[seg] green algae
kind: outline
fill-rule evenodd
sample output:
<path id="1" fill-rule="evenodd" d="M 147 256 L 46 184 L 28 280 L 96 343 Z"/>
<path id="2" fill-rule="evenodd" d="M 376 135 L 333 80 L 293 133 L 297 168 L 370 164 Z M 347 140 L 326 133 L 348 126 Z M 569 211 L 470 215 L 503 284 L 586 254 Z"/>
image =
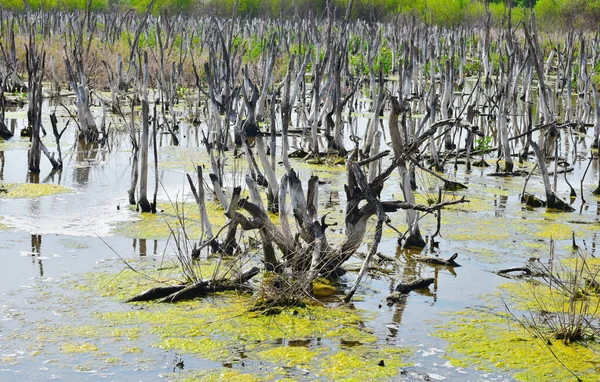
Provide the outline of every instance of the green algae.
<path id="1" fill-rule="evenodd" d="M 456 367 L 472 366 L 485 371 L 501 370 L 512 373 L 515 379 L 524 381 L 537 380 L 565 380 L 573 378 L 572 374 L 556 360 L 550 351 L 549 346 L 557 358 L 584 380 L 596 380 L 597 371 L 590 361 L 596 359 L 600 350 L 597 345 L 584 345 L 578 344 L 566 345 L 559 341 L 553 341 L 551 345 L 545 345 L 545 341 L 534 336 L 506 313 L 498 313 L 470 310 L 452 314 L 452 323 L 433 334 L 448 341 L 449 358 Z"/>
<path id="2" fill-rule="evenodd" d="M 205 149 L 198 147 L 165 146 L 160 149 L 159 153 L 158 164 L 161 169 L 182 169 L 187 172 L 195 173 L 197 165 L 211 166 Z"/>
<path id="3" fill-rule="evenodd" d="M 158 284 L 175 285 L 187 282 L 182 275 L 180 263 L 175 259 L 163 258 L 159 267 L 155 264 L 131 259 L 126 262 L 134 269 L 126 268 L 116 274 L 111 272 L 96 272 L 86 273 L 82 280 L 74 282 L 73 286 L 76 290 L 99 293 L 104 297 L 110 297 L 121 302 Z M 224 278 L 231 267 L 225 262 L 220 268 L 216 275 L 216 266 L 213 262 L 205 261 L 194 261 L 189 267 L 199 279 Z"/>
<path id="4" fill-rule="evenodd" d="M 96 352 L 100 349 L 96 345 L 88 342 L 80 343 L 66 342 L 68 343 L 63 343 L 60 347 L 61 351 L 68 354 L 79 353 L 91 353 Z"/>
<path id="5" fill-rule="evenodd" d="M 403 349 L 388 349 L 382 350 L 363 347 L 355 347 L 350 350 L 346 350 L 340 351 L 329 357 L 322 363 L 323 371 L 323 375 L 333 380 L 350 381 L 381 380 L 388 380 L 396 376 L 400 372 L 402 367 L 409 366 L 405 363 L 401 359 L 409 354 Z"/>
<path id="6" fill-rule="evenodd" d="M 66 248 L 73 249 L 85 249 L 90 247 L 87 244 L 80 241 L 68 238 L 64 238 L 66 239 L 60 239 L 61 244 Z"/>
<path id="7" fill-rule="evenodd" d="M 73 192 L 72 189 L 53 184 L 44 184 L 22 183 L 5 183 L 1 185 L 8 191 L 6 192 L 0 192 L 0 199 L 10 199 L 33 198 L 48 196 L 65 193 Z"/>
<path id="8" fill-rule="evenodd" d="M 188 237 L 195 239 L 199 238 L 202 232 L 202 228 L 200 221 L 199 211 L 197 205 L 192 203 L 184 203 L 175 205 L 170 203 L 159 203 L 157 208 L 160 212 L 155 214 L 149 213 L 143 213 L 138 215 L 136 220 L 117 223 L 113 230 L 123 236 L 132 238 L 147 239 L 165 239 L 172 235 L 171 229 L 176 234 L 184 230 Z M 207 211 L 209 219 L 214 230 L 220 229 L 226 222 L 225 212 L 216 202 L 207 202 Z"/>
<path id="9" fill-rule="evenodd" d="M 280 346 L 259 352 L 256 354 L 258 358 L 274 364 L 279 364 L 288 367 L 308 367 L 316 357 L 320 357 L 327 349 L 322 348 L 316 349 L 312 349 L 302 346 Z"/>
<path id="10" fill-rule="evenodd" d="M 86 326 L 71 330 L 77 337 L 91 341 L 95 336 L 113 338 L 112 341 L 150 339 L 150 344 L 156 348 L 194 355 L 200 358 L 220 362 L 241 362 L 241 354 L 245 354 L 244 358 L 261 361 L 265 370 L 274 373 L 278 379 L 287 375 L 286 367 L 299 367 L 317 375 L 331 378 L 352 380 L 356 375 L 363 376 L 373 372 L 373 378 L 380 379 L 396 375 L 403 356 L 408 355 L 410 351 L 376 343 L 378 339 L 364 324 L 365 320 L 372 319 L 371 314 L 342 306 L 309 305 L 304 307 L 282 308 L 280 314 L 270 316 L 250 311 L 253 300 L 233 293 L 219 293 L 213 296 L 171 305 L 148 303 L 135 303 L 142 309 L 94 312 L 92 318 L 102 323 L 98 333 L 94 327 Z M 118 299 L 129 297 L 153 284 L 149 278 L 172 276 L 166 274 L 146 273 L 147 278 L 130 270 L 125 270 L 117 274 L 87 275 L 87 289 L 80 286 L 75 288 L 89 293 L 95 292 Z M 347 367 L 344 372 L 335 364 L 323 360 L 336 356 Z M 123 353 L 144 351 L 126 344 L 120 348 Z M 248 374 L 239 378 L 257 378 L 253 375 Z M 377 366 L 382 359 L 387 367 Z M 216 375 L 222 375 L 223 371 L 218 371 Z"/>
<path id="11" fill-rule="evenodd" d="M 251 374 L 239 372 L 239 371 L 231 369 L 217 369 L 215 370 L 208 370 L 192 373 L 188 373 L 184 376 L 177 376 L 173 378 L 174 381 L 185 382 L 190 381 L 190 382 L 194 381 L 215 382 L 227 381 L 246 382 L 256 382 L 270 380 L 270 378 L 260 377 Z"/>

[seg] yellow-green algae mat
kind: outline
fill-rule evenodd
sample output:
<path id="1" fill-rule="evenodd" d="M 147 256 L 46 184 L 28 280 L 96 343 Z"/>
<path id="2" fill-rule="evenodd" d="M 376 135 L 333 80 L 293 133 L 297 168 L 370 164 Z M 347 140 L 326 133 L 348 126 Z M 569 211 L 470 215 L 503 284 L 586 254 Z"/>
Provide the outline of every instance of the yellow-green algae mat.
<path id="1" fill-rule="evenodd" d="M 367 313 L 340 306 L 325 306 L 318 304 L 284 309 L 280 314 L 269 316 L 249 311 L 250 298 L 232 293 L 220 293 L 209 297 L 175 304 L 143 303 L 124 304 L 122 311 L 96 312 L 93 318 L 106 322 L 109 327 L 120 329 L 124 334 L 134 330 L 134 336 L 151 336 L 154 347 L 194 355 L 201 359 L 228 364 L 245 364 L 247 368 L 243 371 L 233 369 L 187 370 L 182 374 L 171 376 L 178 379 L 201 380 L 279 380 L 290 377 L 319 378 L 354 381 L 375 380 L 386 380 L 398 375 L 407 364 L 405 360 L 412 354 L 410 350 L 378 343 L 377 338 L 364 324 L 368 317 Z M 130 270 L 124 270 L 118 274 L 108 273 L 89 274 L 86 280 L 75 287 L 83 291 L 99 293 L 120 301 L 156 284 Z M 161 268 L 160 275 L 151 270 L 152 277 L 164 280 L 176 275 L 179 270 L 172 264 L 166 264 Z M 60 350 L 76 352 L 82 350 L 103 351 L 87 343 L 70 345 Z M 215 268 L 209 265 L 202 268 L 205 277 L 210 277 Z"/>
<path id="2" fill-rule="evenodd" d="M 59 194 L 64 193 L 72 192 L 73 190 L 69 188 L 54 184 L 19 183 L 0 183 L 0 188 L 7 190 L 0 192 L 0 199 L 34 198 Z"/>
<path id="3" fill-rule="evenodd" d="M 558 305 L 549 302 L 545 303 L 541 301 L 556 298 L 548 292 L 548 288 L 534 283 L 507 283 L 501 287 L 504 300 L 493 306 L 467 310 L 449 314 L 452 321 L 439 329 L 434 335 L 448 341 L 447 357 L 455 367 L 472 367 L 487 371 L 500 370 L 511 374 L 518 381 L 548 381 L 575 380 L 574 374 L 583 381 L 597 381 L 600 374 L 600 343 L 594 340 L 578 343 L 566 344 L 561 340 L 548 336 L 540 337 L 534 331 L 526 329 L 527 321 L 522 317 L 531 317 L 531 313 L 539 309 L 541 303 L 544 308 Z M 507 301 L 510 311 L 497 309 Z M 537 329 L 544 331 L 543 326 Z M 557 313 L 551 310 L 549 314 Z"/>

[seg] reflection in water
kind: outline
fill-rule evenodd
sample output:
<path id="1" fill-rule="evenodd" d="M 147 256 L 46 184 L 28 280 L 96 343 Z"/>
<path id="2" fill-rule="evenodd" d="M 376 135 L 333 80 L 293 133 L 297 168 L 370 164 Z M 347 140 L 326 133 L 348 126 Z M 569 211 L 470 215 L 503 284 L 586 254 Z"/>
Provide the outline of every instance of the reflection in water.
<path id="1" fill-rule="evenodd" d="M 93 143 L 87 142 L 83 139 L 78 139 L 76 143 L 76 159 L 75 161 L 73 177 L 78 185 L 81 186 L 88 184 L 92 164 L 93 164 L 97 161 L 98 151 L 98 143 Z"/>
<path id="2" fill-rule="evenodd" d="M 47 176 L 43 179 L 42 183 L 54 183 L 58 185 L 61 185 L 62 177 L 62 169 L 59 169 L 53 168 Z M 56 177 L 57 175 L 57 179 L 55 179 Z"/>
<path id="3" fill-rule="evenodd" d="M 39 266 L 39 276 L 43 278 L 44 274 L 43 263 L 41 257 L 41 251 L 42 235 L 35 235 L 31 234 L 31 251 L 32 263 L 35 264 L 37 259 Z"/>
<path id="4" fill-rule="evenodd" d="M 494 197 L 495 217 L 504 217 L 506 212 L 506 208 L 508 197 L 509 196 L 501 195 L 497 195 Z"/>
<path id="5" fill-rule="evenodd" d="M 29 210 L 31 215 L 33 216 L 37 216 L 39 215 L 40 207 L 40 199 L 38 198 L 29 198 L 28 201 Z M 27 177 L 27 182 L 33 184 L 39 184 L 40 182 L 40 174 L 29 171 L 28 170 Z"/>
<path id="6" fill-rule="evenodd" d="M 134 254 L 138 253 L 140 257 L 143 257 L 148 255 L 147 246 L 147 239 L 135 239 L 134 237 L 133 242 L 133 250 Z M 158 251 L 158 241 L 156 240 L 152 240 L 153 242 L 153 250 L 152 255 L 156 255 Z M 139 246 L 139 250 L 138 252 L 138 248 Z"/>
<path id="7" fill-rule="evenodd" d="M 5 156 L 4 151 L 0 151 L 0 181 L 3 181 L 4 179 L 5 158 Z"/>
<path id="8" fill-rule="evenodd" d="M 26 182 L 28 183 L 35 184 L 39 184 L 40 182 L 40 175 L 41 174 L 29 171 L 28 170 Z"/>

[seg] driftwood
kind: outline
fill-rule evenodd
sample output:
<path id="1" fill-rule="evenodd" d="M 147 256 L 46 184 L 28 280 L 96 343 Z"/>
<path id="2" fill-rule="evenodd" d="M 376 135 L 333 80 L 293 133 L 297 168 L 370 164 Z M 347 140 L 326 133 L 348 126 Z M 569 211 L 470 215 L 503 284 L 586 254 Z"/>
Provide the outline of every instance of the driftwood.
<path id="1" fill-rule="evenodd" d="M 207 294 L 217 292 L 229 290 L 235 290 L 245 287 L 242 285 L 255 276 L 260 272 L 259 268 L 254 267 L 242 273 L 236 280 L 201 280 L 189 285 L 179 285 L 158 287 L 154 287 L 128 299 L 124 302 L 139 302 L 150 301 L 160 299 L 159 302 L 174 302 L 206 296 Z"/>
<path id="2" fill-rule="evenodd" d="M 421 289 L 426 289 L 435 281 L 434 278 L 419 278 L 409 283 L 401 283 L 396 286 L 395 291 L 386 297 L 387 304 L 392 305 L 400 301 L 403 296 L 414 290 Z"/>
<path id="3" fill-rule="evenodd" d="M 455 260 L 459 253 L 454 253 L 451 257 L 447 259 L 443 259 L 438 257 L 426 256 L 413 256 L 412 259 L 417 260 L 415 261 L 431 264 L 444 266 L 455 267 L 460 267 L 460 264 L 456 263 Z"/>
<path id="4" fill-rule="evenodd" d="M 529 267 L 512 267 L 508 268 L 502 269 L 496 272 L 498 275 L 509 278 L 519 278 L 527 276 L 534 276 L 533 272 L 532 271 Z M 513 274 L 516 272 L 520 272 L 521 273 Z"/>
<path id="5" fill-rule="evenodd" d="M 395 291 L 401 293 L 406 294 L 416 289 L 424 289 L 430 287 L 428 286 L 435 282 L 433 278 L 420 278 L 408 283 L 401 283 L 396 286 Z"/>

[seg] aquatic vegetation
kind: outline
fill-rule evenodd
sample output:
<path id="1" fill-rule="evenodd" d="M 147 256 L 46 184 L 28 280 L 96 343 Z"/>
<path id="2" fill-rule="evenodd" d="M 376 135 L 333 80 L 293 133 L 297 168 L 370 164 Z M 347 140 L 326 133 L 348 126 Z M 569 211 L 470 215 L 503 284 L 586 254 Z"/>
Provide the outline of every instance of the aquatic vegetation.
<path id="1" fill-rule="evenodd" d="M 279 314 L 272 316 L 249 311 L 252 302 L 249 298 L 231 293 L 220 293 L 215 296 L 171 305 L 155 304 L 136 304 L 140 309 L 94 313 L 93 318 L 105 323 L 100 327 L 111 328 L 111 336 L 128 340 L 151 337 L 156 339 L 153 344 L 157 348 L 195 355 L 201 358 L 221 362 L 241 362 L 240 353 L 251 359 L 261 360 L 268 370 L 278 375 L 286 375 L 280 367 L 301 367 L 317 375 L 322 375 L 332 378 L 352 378 L 370 373 L 376 378 L 386 378 L 399 373 L 403 357 L 409 355 L 411 351 L 377 343 L 377 338 L 363 324 L 370 314 L 340 306 L 308 305 L 304 307 L 282 308 Z M 121 299 L 125 288 L 129 296 L 138 289 L 144 289 L 153 282 L 130 270 L 125 270 L 111 278 L 111 274 L 88 275 L 89 289 L 76 288 L 89 293 L 99 292 L 106 296 Z M 93 338 L 95 333 L 90 326 L 72 330 L 82 338 Z M 137 347 L 123 346 L 122 352 L 135 353 L 139 351 Z M 336 356 L 344 366 L 343 370 L 339 365 L 325 360 Z M 159 271 L 154 271 L 150 277 L 157 277 Z M 68 349 L 76 352 L 79 347 L 73 346 Z M 377 365 L 383 359 L 385 367 Z M 351 349 L 344 344 L 352 344 Z"/>
<path id="2" fill-rule="evenodd" d="M 96 352 L 100 349 L 94 344 L 86 342 L 82 343 L 74 343 L 69 342 L 61 344 L 60 350 L 64 352 L 69 354 L 74 353 L 89 353 Z"/>
<path id="3" fill-rule="evenodd" d="M 452 322 L 433 334 L 448 341 L 449 360 L 456 366 L 473 366 L 482 370 L 500 370 L 511 373 L 518 380 L 528 381 L 535 380 L 568 380 L 574 376 L 559 362 L 562 362 L 584 380 L 594 380 L 597 373 L 594 360 L 598 360 L 600 348 L 597 344 L 578 344 L 566 345 L 561 341 L 553 341 L 551 345 L 544 344 L 544 340 L 534 336 L 505 312 L 498 312 L 491 310 L 469 310 L 451 314 Z M 549 349 L 555 354 L 555 358 Z"/>
<path id="4" fill-rule="evenodd" d="M 191 239 L 199 238 L 202 231 L 197 204 L 185 203 L 174 205 L 170 203 L 159 203 L 157 208 L 160 212 L 153 214 L 149 213 L 139 214 L 136 220 L 117 223 L 114 231 L 126 237 L 145 239 L 165 239 L 172 235 L 171 229 L 176 233 L 180 231 L 183 223 L 187 236 Z M 208 202 L 207 210 L 210 221 L 216 231 L 226 223 L 225 211 L 215 202 Z"/>
<path id="5" fill-rule="evenodd" d="M 158 163 L 160 168 L 165 169 L 183 169 L 187 172 L 195 172 L 198 165 L 210 166 L 210 162 L 207 157 L 205 148 L 196 147 L 163 146 L 159 152 Z"/>
<path id="6" fill-rule="evenodd" d="M 243 373 L 233 369 L 218 369 L 214 370 L 207 370 L 199 372 L 189 372 L 184 375 L 176 376 L 171 380 L 180 382 L 195 381 L 201 380 L 208 382 L 233 381 L 246 382 L 256 382 L 269 380 L 270 378 L 264 376 L 262 377 L 257 376 L 247 373 Z"/>
<path id="7" fill-rule="evenodd" d="M 389 349 L 375 350 L 367 348 L 361 346 L 341 351 L 327 358 L 322 365 L 324 367 L 323 374 L 329 378 L 335 380 L 353 381 L 376 380 L 387 380 L 398 375 L 401 372 L 401 368 L 410 365 L 402 362 L 402 357 L 407 355 L 406 350 L 400 349 Z"/>
<path id="8" fill-rule="evenodd" d="M 54 184 L 42 183 L 44 184 L 22 183 L 3 183 L 2 185 L 6 190 L 8 192 L 0 192 L 0 199 L 36 198 L 41 197 L 65 193 L 73 192 L 73 189 Z"/>

